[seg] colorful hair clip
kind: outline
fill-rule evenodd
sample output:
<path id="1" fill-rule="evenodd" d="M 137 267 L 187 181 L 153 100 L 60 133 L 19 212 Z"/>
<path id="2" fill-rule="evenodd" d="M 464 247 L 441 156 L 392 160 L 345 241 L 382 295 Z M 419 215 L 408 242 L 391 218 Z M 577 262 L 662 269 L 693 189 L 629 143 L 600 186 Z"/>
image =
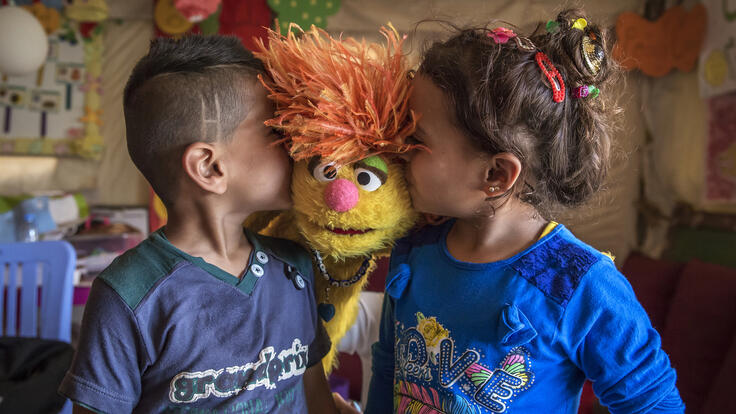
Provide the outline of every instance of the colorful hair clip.
<path id="1" fill-rule="evenodd" d="M 576 87 L 573 91 L 573 97 L 579 99 L 583 99 L 587 97 L 596 98 L 599 94 L 600 90 L 594 85 L 584 85 Z"/>
<path id="2" fill-rule="evenodd" d="M 577 29 L 582 31 L 587 27 L 587 23 L 586 19 L 582 18 L 579 18 L 575 20 L 572 25 L 572 28 Z"/>
<path id="3" fill-rule="evenodd" d="M 554 33 L 558 31 L 559 29 L 559 22 L 558 22 L 554 20 L 549 20 L 546 24 L 546 29 L 548 33 Z"/>
<path id="4" fill-rule="evenodd" d="M 602 63 L 605 57 L 604 49 L 587 35 L 582 37 L 581 46 L 581 54 L 584 62 L 587 69 L 593 76 L 597 75 L 601 68 Z"/>
<path id="5" fill-rule="evenodd" d="M 537 52 L 535 59 L 538 65 L 547 79 L 553 91 L 553 101 L 558 103 L 563 101 L 565 97 L 565 87 L 563 79 L 561 75 L 545 53 L 541 52 Z"/>
<path id="6" fill-rule="evenodd" d="M 517 36 L 512 30 L 504 27 L 498 27 L 487 33 L 487 36 L 491 38 L 498 44 L 503 44 L 507 43 L 509 39 L 514 38 Z"/>
<path id="7" fill-rule="evenodd" d="M 534 44 L 529 38 L 525 37 L 518 36 L 514 38 L 514 39 L 517 45 L 520 49 L 523 49 L 529 51 L 534 51 L 536 50 L 536 46 Z"/>

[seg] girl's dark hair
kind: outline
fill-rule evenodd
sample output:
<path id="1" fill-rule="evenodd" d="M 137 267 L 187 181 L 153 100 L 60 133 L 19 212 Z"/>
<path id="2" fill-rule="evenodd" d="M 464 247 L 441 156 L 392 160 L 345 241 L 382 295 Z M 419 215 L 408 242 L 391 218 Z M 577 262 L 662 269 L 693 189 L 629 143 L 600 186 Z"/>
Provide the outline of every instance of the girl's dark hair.
<path id="1" fill-rule="evenodd" d="M 610 148 L 610 116 L 618 111 L 607 88 L 618 68 L 610 57 L 606 31 L 588 21 L 583 31 L 571 26 L 578 18 L 587 18 L 581 9 L 565 10 L 556 17 L 557 28 L 549 32 L 541 24 L 528 38 L 536 48 L 524 49 L 513 37 L 507 43 L 496 43 L 489 28 L 454 29 L 458 32 L 448 40 L 432 44 L 424 54 L 418 73 L 430 78 L 446 95 L 457 126 L 483 151 L 490 154 L 509 152 L 522 161 L 522 173 L 511 193 L 537 208 L 540 213 L 547 215 L 557 207 L 573 207 L 585 201 L 601 187 L 607 171 Z M 544 52 L 562 76 L 566 89 L 565 99 L 559 103 L 553 101 L 553 92 L 546 77 L 535 60 L 536 52 Z M 604 54 L 599 71 L 591 71 L 586 64 L 582 43 L 585 36 Z M 597 97 L 573 98 L 573 90 L 580 85 L 594 85 L 601 91 Z"/>

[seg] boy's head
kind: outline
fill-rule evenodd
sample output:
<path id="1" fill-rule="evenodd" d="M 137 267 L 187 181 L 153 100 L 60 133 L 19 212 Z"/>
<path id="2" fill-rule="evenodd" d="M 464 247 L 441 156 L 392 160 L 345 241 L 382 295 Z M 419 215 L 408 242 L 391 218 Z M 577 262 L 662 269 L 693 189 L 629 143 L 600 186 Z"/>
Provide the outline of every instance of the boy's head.
<path id="1" fill-rule="evenodd" d="M 194 197 L 199 193 L 230 194 L 233 201 L 254 209 L 275 209 L 288 207 L 288 179 L 290 172 L 288 157 L 282 147 L 270 145 L 277 137 L 263 122 L 273 116 L 273 108 L 257 78 L 264 70 L 262 63 L 243 47 L 238 38 L 218 36 L 189 36 L 178 40 L 163 38 L 153 40 L 148 54 L 139 61 L 133 70 L 124 91 L 124 109 L 128 150 L 130 157 L 168 208 L 183 196 Z"/>

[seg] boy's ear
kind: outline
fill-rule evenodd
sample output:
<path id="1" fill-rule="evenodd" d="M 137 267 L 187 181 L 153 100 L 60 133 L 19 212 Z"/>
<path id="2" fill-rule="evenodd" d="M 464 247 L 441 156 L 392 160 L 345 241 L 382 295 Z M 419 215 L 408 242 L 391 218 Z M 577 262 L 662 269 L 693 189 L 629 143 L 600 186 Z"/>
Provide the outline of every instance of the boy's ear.
<path id="1" fill-rule="evenodd" d="M 189 178 L 201 188 L 209 192 L 217 194 L 223 194 L 227 189 L 226 170 L 219 153 L 214 145 L 203 142 L 196 142 L 187 146 L 182 156 L 182 164 L 185 171 Z"/>
<path id="2" fill-rule="evenodd" d="M 521 162 L 518 157 L 510 153 L 500 153 L 492 156 L 487 165 L 485 186 L 484 190 L 489 198 L 505 194 L 509 189 L 513 187 L 517 180 L 521 172 L 522 166 Z"/>

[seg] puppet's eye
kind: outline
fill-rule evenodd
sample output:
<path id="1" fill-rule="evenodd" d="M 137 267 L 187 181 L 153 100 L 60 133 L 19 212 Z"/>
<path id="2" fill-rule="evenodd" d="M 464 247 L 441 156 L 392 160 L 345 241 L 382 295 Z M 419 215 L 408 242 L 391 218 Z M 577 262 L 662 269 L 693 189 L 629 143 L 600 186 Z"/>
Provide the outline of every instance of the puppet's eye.
<path id="1" fill-rule="evenodd" d="M 314 178 L 321 182 L 332 181 L 337 178 L 337 169 L 334 163 L 329 163 L 327 164 L 322 164 L 318 165 L 312 170 L 312 174 Z"/>
<path id="2" fill-rule="evenodd" d="M 368 169 L 359 167 L 355 169 L 355 177 L 358 184 L 363 190 L 370 192 L 377 190 L 383 183 L 382 181 L 376 173 Z"/>

